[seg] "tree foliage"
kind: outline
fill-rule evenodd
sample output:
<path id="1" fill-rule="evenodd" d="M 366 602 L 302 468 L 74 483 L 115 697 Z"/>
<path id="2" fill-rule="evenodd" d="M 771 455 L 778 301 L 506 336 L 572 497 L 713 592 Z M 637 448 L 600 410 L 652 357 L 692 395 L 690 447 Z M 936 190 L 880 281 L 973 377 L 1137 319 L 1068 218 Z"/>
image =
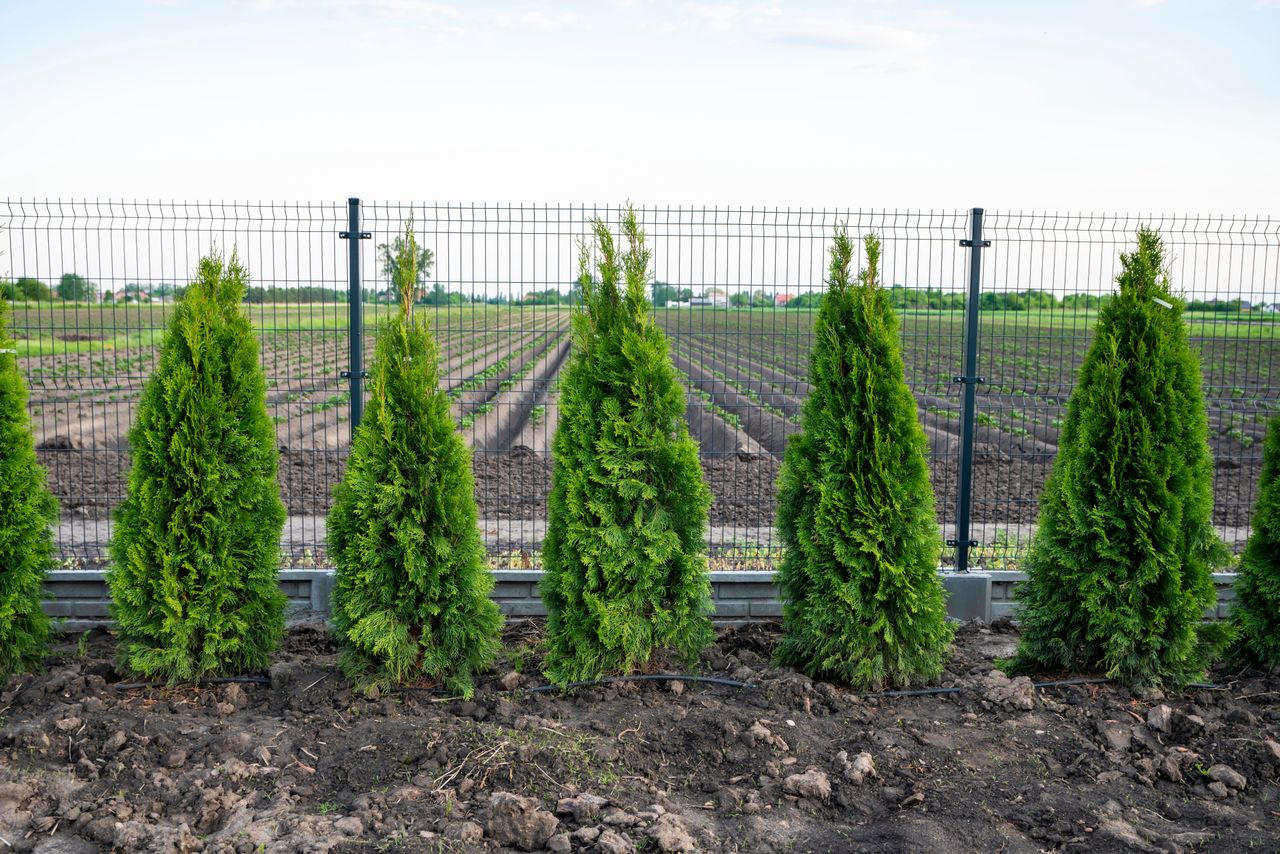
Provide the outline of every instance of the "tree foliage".
<path id="1" fill-rule="evenodd" d="M 1270 668 L 1280 667 L 1280 416 L 1273 416 L 1268 425 L 1263 452 L 1263 468 L 1259 484 L 1259 493 L 1252 520 L 1252 531 L 1241 559 L 1235 586 L 1235 605 L 1231 616 L 1237 642 L 1236 653 L 1247 663 Z"/>
<path id="2" fill-rule="evenodd" d="M 411 286 L 414 290 L 415 301 L 422 296 L 419 290 L 430 276 L 434 260 L 432 251 L 428 248 L 418 246 L 415 239 L 411 255 L 405 236 L 397 236 L 389 243 L 378 244 L 377 248 L 381 273 L 389 288 L 398 296 L 401 292 L 404 271 L 412 274 Z M 444 292 L 444 288 L 436 284 L 439 291 Z"/>
<path id="3" fill-rule="evenodd" d="M 96 299 L 98 292 L 97 286 L 80 275 L 75 273 L 64 273 L 60 279 L 57 289 L 59 298 L 66 301 L 92 301 Z"/>
<path id="4" fill-rule="evenodd" d="M 784 605 L 784 635 L 777 652 L 778 660 L 815 677 L 832 679 L 861 688 L 910 685 L 938 676 L 953 632 L 947 623 L 943 591 L 937 573 L 941 547 L 926 459 L 927 441 L 918 420 L 915 400 L 905 381 L 896 316 L 877 278 L 881 246 L 874 234 L 863 238 L 868 267 L 853 281 L 849 275 L 854 249 L 845 229 L 838 230 L 832 247 L 827 289 L 815 322 L 815 342 L 810 358 L 811 392 L 804 407 L 802 429 L 788 443 L 778 482 L 778 528 L 787 551 L 777 574 Z"/>
<path id="5" fill-rule="evenodd" d="M 1179 684 L 1199 678 L 1221 640 L 1220 633 L 1199 628 L 1205 610 L 1216 600 L 1210 572 L 1226 554 L 1211 525 L 1213 472 L 1198 362 L 1189 345 L 1180 300 L 1170 293 L 1161 237 L 1151 229 L 1139 228 L 1136 250 L 1122 254 L 1117 294 L 1100 308 L 1093 339 L 1070 400 L 1052 471 L 1041 496 L 1039 524 L 1027 557 L 1028 580 L 1016 589 L 1023 608 L 1021 640 L 1011 670 L 1098 670 L 1132 685 Z"/>
<path id="6" fill-rule="evenodd" d="M 371 400 L 355 436 L 345 479 L 337 486 L 328 526 L 328 540 L 337 569 L 332 620 L 344 647 L 343 670 L 363 687 L 402 684 L 425 678 L 441 680 L 451 689 L 470 694 L 473 673 L 489 665 L 498 651 L 502 617 L 488 595 L 493 585 L 478 527 L 470 453 L 450 416 L 449 398 L 438 386 L 437 349 L 426 320 L 413 314 L 419 253 L 410 221 L 403 238 L 397 238 L 396 285 L 401 298 L 399 314 L 380 326 L 370 381 Z"/>
<path id="7" fill-rule="evenodd" d="M 57 502 L 46 486 L 45 473 L 37 461 L 26 407 L 27 395 L 18 367 L 14 342 L 7 334 L 7 305 L 0 300 L 0 681 L 11 673 L 26 670 L 38 664 L 46 648 L 50 622 L 41 609 L 43 578 L 54 557 L 50 524 L 57 519 Z"/>
<path id="8" fill-rule="evenodd" d="M 285 602 L 276 578 L 284 510 L 279 496 L 275 431 L 265 405 L 265 383 L 255 338 L 240 305 L 249 278 L 234 256 L 227 265 L 216 254 L 200 260 L 196 277 L 174 311 L 161 344 L 158 367 L 144 387 L 129 439 L 133 458 L 126 499 L 118 510 L 107 579 L 119 628 L 119 652 L 124 666 L 147 676 L 174 680 L 263 669 L 282 634 Z"/>
<path id="9" fill-rule="evenodd" d="M 647 663 L 657 648 L 672 648 L 690 664 L 712 636 L 704 536 L 710 493 L 703 480 L 696 447 L 684 422 L 685 395 L 668 355 L 665 337 L 650 319 L 647 299 L 649 254 L 632 208 L 622 221 L 628 249 L 620 252 L 608 227 L 598 219 L 594 224 L 598 280 L 590 277 L 587 243 L 580 245 L 582 303 L 573 316 L 574 350 L 561 382 L 560 416 L 553 444 L 554 466 L 543 558 L 546 571 L 541 588 L 548 615 L 546 674 L 557 683 L 631 672 Z"/>

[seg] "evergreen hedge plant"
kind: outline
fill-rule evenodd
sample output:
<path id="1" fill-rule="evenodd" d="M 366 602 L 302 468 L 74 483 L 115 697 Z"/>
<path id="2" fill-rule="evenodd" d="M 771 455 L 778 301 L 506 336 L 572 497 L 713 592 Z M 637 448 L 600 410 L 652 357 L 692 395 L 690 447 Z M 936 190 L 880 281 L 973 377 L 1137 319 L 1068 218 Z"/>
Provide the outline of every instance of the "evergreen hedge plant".
<path id="1" fill-rule="evenodd" d="M 402 242 L 398 240 L 393 272 L 400 299 L 399 313 L 379 328 L 369 386 L 371 399 L 355 435 L 345 478 L 336 488 L 328 523 L 328 543 L 338 571 L 333 598 L 333 624 L 343 646 L 342 669 L 364 690 L 429 679 L 440 680 L 451 690 L 471 694 L 473 674 L 490 664 L 498 651 L 502 617 L 489 595 L 493 585 L 478 527 L 470 453 L 451 418 L 449 398 L 438 386 L 437 349 L 426 320 L 413 313 L 419 253 L 411 221 Z"/>
<path id="2" fill-rule="evenodd" d="M 811 675 L 865 689 L 906 686 L 933 679 L 941 672 L 953 632 L 947 623 L 943 588 L 937 574 L 941 545 L 926 459 L 927 440 L 917 418 L 916 402 L 905 380 L 896 316 L 877 278 L 881 247 L 876 235 L 863 238 L 868 268 L 851 281 L 853 247 L 845 229 L 838 230 L 832 245 L 828 283 L 815 323 L 815 340 L 810 359 L 811 390 L 803 411 L 802 430 L 790 438 L 778 479 L 778 528 L 786 550 L 777 575 L 784 609 L 783 632 L 776 660 Z"/>
<path id="3" fill-rule="evenodd" d="M 58 503 L 46 486 L 45 472 L 37 462 L 26 405 L 28 396 L 19 371 L 15 343 L 7 334 L 8 305 L 0 299 L 0 683 L 8 675 L 38 666 L 46 648 L 51 623 L 40 608 L 44 576 L 53 559 L 53 541 L 50 525 L 57 519 Z"/>
<path id="4" fill-rule="evenodd" d="M 265 669 L 283 631 L 285 599 L 276 581 L 285 512 L 278 488 L 276 435 L 266 410 L 265 385 L 257 341 L 241 305 L 249 278 L 233 253 L 229 265 L 215 254 L 200 260 L 196 277 L 174 310 L 161 344 L 156 370 L 144 386 L 129 438 L 132 458 L 126 501 L 117 509 L 107 579 L 119 632 L 118 649 L 123 667 L 148 677 L 176 680 Z"/>
<path id="5" fill-rule="evenodd" d="M 1274 416 L 1269 420 L 1263 451 L 1263 468 L 1259 484 L 1259 493 L 1252 520 L 1252 531 L 1241 559 L 1235 583 L 1235 604 L 1232 614 L 1232 625 L 1236 632 L 1236 652 L 1245 663 L 1270 668 L 1280 668 L 1280 416 Z"/>
<path id="6" fill-rule="evenodd" d="M 627 248 L 620 252 L 608 227 L 597 219 L 594 224 L 598 280 L 589 275 L 588 244 L 580 246 L 582 304 L 573 315 L 574 350 L 561 381 L 559 420 L 553 442 L 553 476 L 541 593 L 549 614 L 545 674 L 555 683 L 598 678 L 605 673 L 629 673 L 645 666 L 657 649 L 672 649 L 689 665 L 712 638 L 710 588 L 703 540 L 710 497 L 684 417 L 686 398 L 668 354 L 666 339 L 650 318 L 647 296 L 649 254 L 632 208 L 622 219 Z"/>
<path id="7" fill-rule="evenodd" d="M 1011 671 L 1099 671 L 1133 686 L 1178 685 L 1200 678 L 1223 639 L 1220 629 L 1200 627 L 1205 610 L 1216 602 L 1211 570 L 1227 556 L 1211 525 L 1213 470 L 1199 367 L 1181 316 L 1183 302 L 1170 293 L 1163 243 L 1157 232 L 1139 228 L 1135 251 L 1122 253 L 1117 295 L 1100 309 L 1091 343 L 1070 400 L 1053 467 L 1041 497 L 1039 521 L 1026 560 L 1028 579 L 1017 587 L 1022 620 L 1020 641 Z"/>

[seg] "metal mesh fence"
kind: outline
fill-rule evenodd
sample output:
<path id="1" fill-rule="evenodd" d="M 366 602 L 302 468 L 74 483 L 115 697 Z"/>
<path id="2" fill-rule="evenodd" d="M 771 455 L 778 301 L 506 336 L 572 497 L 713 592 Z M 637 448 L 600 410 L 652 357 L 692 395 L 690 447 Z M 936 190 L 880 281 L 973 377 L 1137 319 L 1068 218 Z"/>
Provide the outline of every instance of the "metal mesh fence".
<path id="1" fill-rule="evenodd" d="M 348 245 L 346 204 L 8 201 L 0 221 L 0 249 L 40 455 L 63 506 L 57 545 L 64 565 L 99 566 L 105 561 L 112 509 L 123 499 L 128 473 L 127 432 L 175 299 L 202 253 L 236 251 L 253 279 L 248 308 L 258 334 L 281 454 L 280 482 L 289 517 L 282 548 L 291 566 L 325 565 L 324 517 L 343 467 L 351 429 Z M 714 496 L 708 537 L 715 568 L 769 568 L 776 559 L 774 484 L 787 436 L 796 430 L 805 395 L 815 307 L 824 285 L 831 234 L 842 224 L 855 236 L 874 231 L 883 239 L 882 280 L 899 312 L 905 369 L 928 437 L 939 524 L 948 540 L 955 537 L 961 444 L 961 374 L 969 266 L 968 211 L 923 212 L 644 207 L 636 210 L 652 251 L 654 319 L 664 330 L 688 391 L 686 415 Z M 1265 418 L 1276 409 L 1280 225 L 1264 219 L 1016 214 L 987 214 L 979 318 L 979 362 L 973 474 L 973 563 L 1015 569 L 1035 522 L 1038 495 L 1056 450 L 1057 431 L 1099 307 L 1140 222 L 1159 228 L 1173 252 L 1172 283 L 1189 299 L 1188 325 L 1202 361 L 1215 460 L 1215 522 L 1230 545 L 1242 547 L 1257 486 Z M 615 207 L 577 205 L 364 204 L 359 266 L 363 314 L 360 343 L 368 366 L 380 321 L 393 307 L 386 261 L 410 217 L 430 263 L 419 297 L 440 345 L 441 381 L 473 452 L 481 525 L 495 567 L 537 567 L 550 487 L 550 443 L 557 420 L 557 376 L 567 357 L 579 245 L 596 216 L 616 227 L 621 211 Z"/>

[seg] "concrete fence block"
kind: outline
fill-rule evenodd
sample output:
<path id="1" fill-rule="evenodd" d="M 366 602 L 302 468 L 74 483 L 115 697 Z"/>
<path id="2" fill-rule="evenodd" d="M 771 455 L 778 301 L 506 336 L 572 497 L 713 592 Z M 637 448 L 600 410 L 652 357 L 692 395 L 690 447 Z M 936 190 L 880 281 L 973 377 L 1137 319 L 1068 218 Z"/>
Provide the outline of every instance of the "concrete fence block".
<path id="1" fill-rule="evenodd" d="M 56 570 L 46 576 L 44 608 L 49 615 L 60 619 L 59 628 L 70 633 L 109 621 L 109 595 L 102 570 Z M 721 622 L 738 623 L 777 618 L 783 613 L 779 590 L 771 570 L 731 571 L 720 570 L 710 573 L 714 618 Z M 948 615 L 964 620 L 976 617 L 986 620 L 1017 615 L 1013 597 L 1016 585 L 1026 580 L 1026 572 L 1004 570 L 963 574 L 944 571 L 938 573 L 948 592 Z M 291 623 L 328 620 L 335 577 L 333 569 L 290 569 L 279 572 L 282 591 L 289 597 L 286 612 Z M 492 596 L 504 614 L 514 618 L 546 616 L 546 609 L 540 598 L 538 585 L 544 573 L 540 570 L 494 570 L 495 585 Z M 1218 573 L 1213 576 L 1219 601 L 1206 611 L 1206 619 L 1226 619 L 1234 602 L 1234 574 Z"/>

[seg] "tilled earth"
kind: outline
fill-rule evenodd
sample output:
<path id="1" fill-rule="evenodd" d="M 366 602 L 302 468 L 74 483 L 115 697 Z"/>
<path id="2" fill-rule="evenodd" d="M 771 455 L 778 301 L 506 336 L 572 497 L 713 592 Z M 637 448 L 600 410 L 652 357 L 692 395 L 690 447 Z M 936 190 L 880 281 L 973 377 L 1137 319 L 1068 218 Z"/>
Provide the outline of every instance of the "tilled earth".
<path id="1" fill-rule="evenodd" d="M 570 692 L 540 692 L 538 624 L 509 626 L 503 659 L 467 702 L 421 689 L 372 698 L 354 694 L 338 670 L 332 641 L 319 627 L 293 628 L 266 681 L 192 687 L 126 687 L 112 665 L 113 643 L 103 631 L 63 641 L 44 674 L 9 678 L 0 697 L 0 850 L 21 852 L 164 851 L 246 852 L 691 851 L 761 852 L 936 851 L 1272 851 L 1280 849 L 1280 677 L 1215 673 L 1218 689 L 1138 697 L 1111 685 L 1081 684 L 1039 688 L 992 673 L 994 658 L 1010 653 L 1017 637 L 1009 625 L 962 627 L 942 685 L 954 692 L 924 696 L 861 696 L 769 665 L 778 627 L 765 624 L 724 630 L 702 659 L 700 674 L 749 684 L 749 688 L 685 679 L 611 683 Z"/>
<path id="2" fill-rule="evenodd" d="M 1039 495 L 1052 466 L 1052 453 L 1028 452 L 1016 445 L 1019 439 L 1007 437 L 979 443 L 975 455 L 972 519 L 977 523 L 1030 524 L 1037 519 Z M 131 459 L 124 451 L 93 449 L 42 449 L 37 453 L 65 517 L 107 519 L 125 494 Z M 702 456 L 703 474 L 714 498 L 708 517 L 711 525 L 769 527 L 776 521 L 775 486 L 780 461 L 772 456 L 727 454 Z M 552 467 L 550 458 L 533 452 L 481 452 L 474 456 L 475 493 L 480 516 L 487 519 L 545 519 Z M 330 450 L 288 450 L 280 454 L 279 479 L 283 500 L 290 515 L 323 515 L 332 504 L 332 486 L 342 478 L 346 453 Z M 1261 465 L 1260 451 L 1238 459 L 1221 452 L 1214 480 L 1214 524 L 1238 527 L 1249 526 Z M 958 453 L 931 456 L 930 468 L 941 519 L 952 519 L 958 480 Z"/>

